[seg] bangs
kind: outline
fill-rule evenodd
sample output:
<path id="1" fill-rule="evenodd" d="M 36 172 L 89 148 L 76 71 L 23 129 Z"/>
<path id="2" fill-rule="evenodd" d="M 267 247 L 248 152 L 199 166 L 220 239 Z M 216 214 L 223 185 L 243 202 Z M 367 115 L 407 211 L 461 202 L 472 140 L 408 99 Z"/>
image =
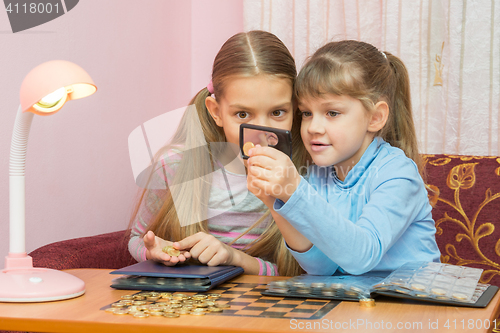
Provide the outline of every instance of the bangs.
<path id="1" fill-rule="evenodd" d="M 300 72 L 296 80 L 295 93 L 298 99 L 309 97 L 319 97 L 325 94 L 344 95 L 348 95 L 355 98 L 360 98 L 366 95 L 366 90 L 362 84 L 363 80 L 361 70 L 357 69 L 354 63 L 350 62 L 341 63 L 325 57 L 317 57 L 307 62 Z"/>

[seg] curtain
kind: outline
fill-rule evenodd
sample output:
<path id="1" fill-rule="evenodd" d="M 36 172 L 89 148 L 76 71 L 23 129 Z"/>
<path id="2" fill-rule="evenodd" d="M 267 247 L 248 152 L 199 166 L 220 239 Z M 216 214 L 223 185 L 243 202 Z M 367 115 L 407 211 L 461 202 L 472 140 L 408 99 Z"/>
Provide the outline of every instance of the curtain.
<path id="1" fill-rule="evenodd" d="M 299 70 L 309 55 L 326 42 L 344 39 L 354 39 L 371 43 L 383 51 L 388 51 L 400 57 L 405 63 L 409 71 L 415 124 L 421 153 L 433 154 L 500 155 L 500 0 L 341 0 L 244 0 L 245 30 L 261 29 L 274 33 L 285 43 L 295 58 Z"/>

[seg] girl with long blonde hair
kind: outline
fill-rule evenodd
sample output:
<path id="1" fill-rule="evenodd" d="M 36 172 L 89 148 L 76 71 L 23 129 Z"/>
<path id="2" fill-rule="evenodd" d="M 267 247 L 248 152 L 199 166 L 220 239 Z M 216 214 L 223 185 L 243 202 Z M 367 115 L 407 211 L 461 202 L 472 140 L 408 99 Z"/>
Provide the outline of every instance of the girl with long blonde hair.
<path id="1" fill-rule="evenodd" d="M 137 261 L 151 259 L 171 266 L 191 258 L 208 265 L 233 265 L 243 267 L 246 274 L 277 275 L 297 275 L 303 271 L 286 248 L 282 236 L 266 206 L 247 189 L 245 166 L 238 154 L 239 125 L 245 123 L 291 130 L 294 135 L 294 159 L 298 167 L 303 160 L 298 161 L 296 156 L 305 156 L 300 140 L 297 115 L 294 111 L 293 87 L 296 75 L 294 60 L 285 45 L 273 34 L 262 31 L 252 31 L 234 35 L 225 42 L 215 58 L 210 83 L 193 98 L 182 119 L 181 124 L 170 142 L 157 153 L 146 188 L 141 194 L 130 223 L 131 236 L 128 250 Z M 179 256 L 169 255 L 161 250 L 168 245 L 173 246 L 181 252 Z"/>

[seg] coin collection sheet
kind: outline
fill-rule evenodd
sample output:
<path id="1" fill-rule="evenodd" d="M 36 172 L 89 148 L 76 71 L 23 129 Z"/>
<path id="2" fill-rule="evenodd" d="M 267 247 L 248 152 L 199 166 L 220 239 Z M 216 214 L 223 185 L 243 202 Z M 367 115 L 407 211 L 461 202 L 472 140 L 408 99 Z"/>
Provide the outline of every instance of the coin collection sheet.
<path id="1" fill-rule="evenodd" d="M 355 301 L 372 299 L 380 295 L 394 297 L 411 299 L 457 306 L 480 307 L 485 307 L 497 291 L 499 287 L 478 283 L 483 269 L 431 262 L 409 262 L 385 277 L 372 275 L 366 276 L 341 275 L 337 276 L 325 276 L 303 275 L 284 280 L 272 281 L 263 293 L 267 295 L 274 295 Z"/>

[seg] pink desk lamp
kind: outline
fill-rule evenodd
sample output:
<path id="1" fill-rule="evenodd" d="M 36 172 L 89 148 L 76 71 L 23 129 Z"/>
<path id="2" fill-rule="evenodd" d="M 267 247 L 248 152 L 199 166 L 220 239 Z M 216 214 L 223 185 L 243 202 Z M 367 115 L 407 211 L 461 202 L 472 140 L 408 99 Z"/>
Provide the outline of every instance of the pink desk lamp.
<path id="1" fill-rule="evenodd" d="M 16 117 L 11 146 L 9 171 L 10 215 L 10 235 L 9 252 L 5 262 L 5 269 L 0 272 L 0 302 L 41 302 L 67 299 L 82 295 L 85 291 L 85 285 L 83 281 L 70 274 L 56 270 L 41 268 L 34 268 L 31 257 L 27 255 L 25 248 L 25 163 L 29 131 L 34 114 L 41 115 L 50 115 L 60 110 L 66 101 L 85 97 L 94 93 L 97 89 L 89 75 L 82 68 L 68 61 L 49 61 L 34 68 L 25 78 L 21 86 L 20 95 L 21 104 Z"/>

